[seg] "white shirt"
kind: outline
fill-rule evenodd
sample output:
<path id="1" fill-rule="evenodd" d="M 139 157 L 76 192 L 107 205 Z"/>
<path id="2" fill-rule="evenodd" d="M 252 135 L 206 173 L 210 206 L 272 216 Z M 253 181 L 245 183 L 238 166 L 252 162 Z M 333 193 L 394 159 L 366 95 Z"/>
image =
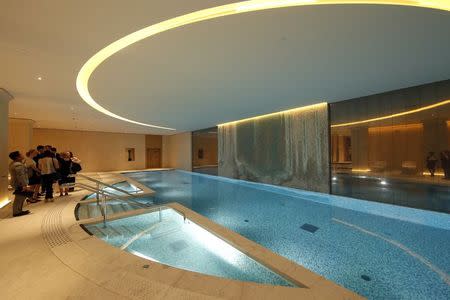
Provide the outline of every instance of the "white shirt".
<path id="1" fill-rule="evenodd" d="M 39 166 L 40 171 L 41 169 L 41 174 L 43 175 L 47 175 L 51 174 L 56 173 L 56 169 L 59 169 L 59 164 L 57 158 L 45 157 L 40 159 L 39 160 L 38 162 Z"/>

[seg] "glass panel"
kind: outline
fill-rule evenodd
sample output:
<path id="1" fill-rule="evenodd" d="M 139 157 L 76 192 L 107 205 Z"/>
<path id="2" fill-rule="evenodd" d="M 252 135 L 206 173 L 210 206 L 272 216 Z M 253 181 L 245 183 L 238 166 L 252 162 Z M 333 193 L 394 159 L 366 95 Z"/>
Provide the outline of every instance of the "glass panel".
<path id="1" fill-rule="evenodd" d="M 217 131 L 217 127 L 214 127 L 205 129 L 192 132 L 192 160 L 193 168 L 192 168 L 194 172 L 202 173 L 212 175 L 218 175 L 218 146 Z"/>
<path id="2" fill-rule="evenodd" d="M 394 91 L 372 96 L 349 100 L 330 104 L 331 125 L 332 193 L 357 198 L 443 212 L 450 212 L 450 124 L 450 80 Z"/>

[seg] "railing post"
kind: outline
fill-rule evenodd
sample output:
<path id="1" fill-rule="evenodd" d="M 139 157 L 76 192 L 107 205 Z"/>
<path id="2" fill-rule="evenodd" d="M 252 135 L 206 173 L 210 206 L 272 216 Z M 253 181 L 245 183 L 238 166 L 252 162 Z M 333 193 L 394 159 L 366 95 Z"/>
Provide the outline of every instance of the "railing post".
<path id="1" fill-rule="evenodd" d="M 99 183 L 96 183 L 96 191 L 97 189 L 96 195 L 97 205 L 99 205 L 99 197 L 100 187 Z"/>
<path id="2" fill-rule="evenodd" d="M 103 220 L 104 228 L 106 228 L 106 221 L 107 215 L 106 200 L 106 195 L 103 195 L 103 201 L 102 199 L 103 209 Z"/>
<path id="3" fill-rule="evenodd" d="M 159 222 L 162 222 L 162 216 L 161 207 L 159 207 Z"/>

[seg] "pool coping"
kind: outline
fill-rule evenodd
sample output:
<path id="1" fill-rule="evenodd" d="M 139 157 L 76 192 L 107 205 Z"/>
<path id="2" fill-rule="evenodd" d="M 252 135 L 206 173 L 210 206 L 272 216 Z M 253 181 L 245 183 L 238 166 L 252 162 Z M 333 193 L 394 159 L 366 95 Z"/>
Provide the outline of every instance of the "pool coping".
<path id="1" fill-rule="evenodd" d="M 52 249 L 59 259 L 93 281 L 102 286 L 108 283 L 108 288 L 115 292 L 126 296 L 131 289 L 137 293 L 149 293 L 147 289 L 138 287 L 146 286 L 150 287 L 155 295 L 174 293 L 182 297 L 192 296 L 196 299 L 200 296 L 215 297 L 227 299 L 271 299 L 275 298 L 296 299 L 364 299 L 355 293 L 297 264 L 230 230 L 225 228 L 177 203 L 172 203 L 164 205 L 184 214 L 187 218 L 230 244 L 247 255 L 294 283 L 305 286 L 296 288 L 241 281 L 217 277 L 179 269 L 145 259 L 114 247 L 94 236 L 88 234 L 80 225 L 95 222 L 100 222 L 102 218 L 76 221 L 74 215 L 74 209 L 81 200 L 71 202 L 63 208 L 61 221 L 63 229 L 70 237 L 70 243 Z M 149 212 L 148 208 L 135 211 L 112 215 L 114 219 Z M 117 282 L 117 277 L 122 282 L 127 282 L 126 286 Z M 111 280 L 117 284 L 110 284 Z"/>

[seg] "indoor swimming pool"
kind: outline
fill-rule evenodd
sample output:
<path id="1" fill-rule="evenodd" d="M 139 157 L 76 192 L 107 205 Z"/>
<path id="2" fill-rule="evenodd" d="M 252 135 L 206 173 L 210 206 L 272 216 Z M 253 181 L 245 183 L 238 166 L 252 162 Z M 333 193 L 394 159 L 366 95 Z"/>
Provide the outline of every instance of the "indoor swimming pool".
<path id="1" fill-rule="evenodd" d="M 181 171 L 155 171 L 149 172 L 125 173 L 125 175 L 155 190 L 156 194 L 151 200 L 156 204 L 177 202 L 212 220 L 329 279 L 370 299 L 447 299 L 450 294 L 450 218 L 448 214 L 420 210 L 311 192 Z"/>
<path id="2" fill-rule="evenodd" d="M 147 259 L 175 267 L 205 274 L 244 281 L 249 281 L 268 284 L 288 286 L 293 286 L 292 284 L 213 234 L 204 229 L 171 208 L 163 207 L 163 209 L 148 213 L 111 221 L 110 220 L 105 228 L 102 223 L 86 225 L 87 230 L 108 243 L 116 247 Z"/>

